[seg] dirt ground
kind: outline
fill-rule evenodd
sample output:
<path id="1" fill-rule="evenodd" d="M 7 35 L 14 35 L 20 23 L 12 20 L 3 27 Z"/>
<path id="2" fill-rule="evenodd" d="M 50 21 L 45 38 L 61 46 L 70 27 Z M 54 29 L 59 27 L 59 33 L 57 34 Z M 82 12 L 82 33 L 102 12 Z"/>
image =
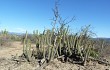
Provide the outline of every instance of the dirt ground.
<path id="1" fill-rule="evenodd" d="M 0 59 L 1 57 L 4 58 L 10 58 L 14 55 L 21 55 L 22 53 L 22 47 L 23 47 L 21 43 L 22 42 L 15 42 L 11 43 L 11 46 L 7 47 L 3 47 L 1 51 L 0 49 Z"/>
<path id="2" fill-rule="evenodd" d="M 22 50 L 23 44 L 22 46 L 21 42 L 13 42 L 11 46 L 12 47 L 0 48 L 0 70 L 110 70 L 110 66 L 103 65 L 99 64 L 96 62 L 90 62 L 88 65 L 84 66 L 76 64 L 68 63 L 70 62 L 63 63 L 60 61 L 59 61 L 56 59 L 53 61 L 48 65 L 44 68 L 43 69 L 39 69 L 42 68 L 40 66 L 36 64 L 37 65 L 33 65 L 32 63 L 27 62 L 23 62 L 19 63 L 15 61 L 12 60 L 12 57 L 15 56 L 20 56 L 22 54 Z"/>

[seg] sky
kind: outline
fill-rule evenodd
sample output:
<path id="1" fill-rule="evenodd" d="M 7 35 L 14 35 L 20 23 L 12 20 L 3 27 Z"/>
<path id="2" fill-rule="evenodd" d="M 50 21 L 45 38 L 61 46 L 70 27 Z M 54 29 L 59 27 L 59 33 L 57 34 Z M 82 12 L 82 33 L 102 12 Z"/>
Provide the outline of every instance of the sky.
<path id="1" fill-rule="evenodd" d="M 30 33 L 32 33 L 34 29 L 35 30 L 39 30 L 41 32 L 45 29 L 51 28 L 51 21 L 53 20 L 49 20 L 53 18 L 53 13 L 52 9 L 54 8 L 55 0 L 0 0 L 0 30 L 2 30 L 6 29 L 10 32 L 25 33 L 26 31 L 26 30 Z M 90 28 L 95 34 L 96 32 L 97 37 L 109 37 L 110 39 L 110 0 L 60 0 L 59 3 L 59 12 L 63 19 L 68 18 L 68 20 L 71 20 L 72 17 L 75 17 L 75 20 L 73 22 L 69 23 L 70 28 L 73 32 L 76 31 L 80 30 L 80 28 L 84 26 L 91 25 L 91 28 Z"/>

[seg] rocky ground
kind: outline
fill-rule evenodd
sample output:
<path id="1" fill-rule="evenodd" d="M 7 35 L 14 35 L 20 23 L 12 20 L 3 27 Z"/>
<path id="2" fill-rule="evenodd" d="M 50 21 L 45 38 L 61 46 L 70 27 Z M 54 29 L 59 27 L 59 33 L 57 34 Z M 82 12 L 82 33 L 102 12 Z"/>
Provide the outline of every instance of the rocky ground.
<path id="1" fill-rule="evenodd" d="M 89 65 L 84 66 L 76 64 L 68 63 L 70 62 L 63 63 L 60 61 L 59 61 L 56 59 L 50 63 L 49 62 L 49 66 L 48 64 L 45 68 L 43 68 L 36 64 L 37 65 L 30 64 L 32 63 L 24 62 L 18 63 L 15 61 L 9 60 L 11 59 L 0 58 L 0 70 L 110 70 L 110 66 L 103 65 L 101 64 L 96 63 L 98 62 L 93 62 L 89 63 Z"/>
<path id="2" fill-rule="evenodd" d="M 110 70 L 110 66 L 108 65 L 100 64 L 95 61 L 93 61 L 89 62 L 86 66 L 79 65 L 77 64 L 73 64 L 68 62 L 62 63 L 64 62 L 59 61 L 56 59 L 55 59 L 51 62 L 44 68 L 43 69 L 41 65 L 40 67 L 37 63 L 35 64 L 27 62 L 21 62 L 13 61 L 12 57 L 14 56 L 18 56 L 22 54 L 22 44 L 19 42 L 13 42 L 12 47 L 2 48 L 0 48 L 1 49 L 0 52 L 0 70 Z"/>

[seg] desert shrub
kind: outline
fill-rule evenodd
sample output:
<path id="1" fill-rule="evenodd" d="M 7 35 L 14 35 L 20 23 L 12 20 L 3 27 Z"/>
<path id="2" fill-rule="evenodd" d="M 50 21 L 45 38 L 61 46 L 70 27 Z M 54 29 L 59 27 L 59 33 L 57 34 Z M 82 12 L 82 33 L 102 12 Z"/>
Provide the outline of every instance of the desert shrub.
<path id="1" fill-rule="evenodd" d="M 7 32 L 5 28 L 4 32 L 2 29 L 0 36 L 0 46 L 10 46 L 11 45 L 10 42 L 11 41 L 10 36 L 8 33 L 8 30 Z"/>
<path id="2" fill-rule="evenodd" d="M 0 39 L 0 46 L 5 46 L 9 45 L 9 39 L 2 37 Z"/>
<path id="3" fill-rule="evenodd" d="M 22 36 L 20 35 L 14 34 L 10 34 L 10 39 L 13 41 L 21 41 L 22 40 Z"/>
<path id="4" fill-rule="evenodd" d="M 73 34 L 69 33 L 69 29 L 68 25 L 66 28 L 66 24 L 64 27 L 64 24 L 60 24 L 62 25 L 58 28 L 56 28 L 57 30 L 58 31 L 54 31 L 53 28 L 50 30 L 44 30 L 43 34 L 34 33 L 33 35 L 37 38 L 35 38 L 36 40 L 36 49 L 31 50 L 31 44 L 30 46 L 31 41 L 28 37 L 28 34 L 26 33 L 23 43 L 24 43 L 23 48 L 23 53 L 26 57 L 29 60 L 27 61 L 31 61 L 33 56 L 36 59 L 44 59 L 48 62 L 54 59 L 54 58 L 58 58 L 60 56 L 64 56 L 64 61 L 68 61 L 68 59 L 81 62 L 81 63 L 85 64 L 85 61 L 89 59 L 89 57 L 97 58 L 98 56 L 98 52 L 95 50 L 94 45 L 94 41 L 93 41 L 91 36 L 89 35 L 91 35 L 88 30 L 89 30 L 89 26 L 88 26 L 83 29 L 82 29 L 80 33 L 75 33 Z"/>
<path id="5" fill-rule="evenodd" d="M 110 42 L 109 39 L 103 38 L 97 38 L 93 41 L 95 41 L 95 47 L 96 49 L 99 53 L 99 58 L 102 58 L 106 56 L 110 56 L 108 54 L 110 53 L 109 50 L 110 46 Z"/>
<path id="6" fill-rule="evenodd" d="M 66 26 L 65 22 L 59 24 L 61 25 L 57 28 L 53 27 L 53 28 L 49 30 L 45 30 L 44 29 L 43 34 L 38 34 L 38 32 L 37 32 L 32 35 L 35 37 L 36 41 L 36 50 L 35 48 L 33 52 L 31 49 L 30 41 L 27 41 L 31 39 L 28 38 L 28 34 L 26 33 L 24 40 L 23 51 L 24 51 L 23 53 L 26 57 L 29 60 L 27 61 L 31 61 L 32 57 L 35 57 L 35 59 L 44 59 L 48 62 L 54 59 L 54 58 L 58 58 L 60 56 L 64 56 L 64 61 L 68 61 L 68 59 L 76 61 L 80 61 L 81 63 L 85 64 L 85 61 L 89 59 L 89 57 L 97 58 L 98 57 L 98 53 L 96 50 L 95 52 L 94 43 L 91 36 L 91 31 L 89 31 L 89 26 L 86 27 L 80 30 L 82 31 L 79 33 L 75 33 L 73 34 L 69 32 L 69 28 L 70 27 Z M 61 22 L 61 19 L 60 20 Z"/>
<path id="7" fill-rule="evenodd" d="M 37 60 L 40 59 L 40 60 L 45 59 L 46 62 L 49 62 L 56 58 L 60 58 L 58 57 L 62 56 L 64 57 L 64 61 L 68 61 L 68 59 L 72 61 L 77 61 L 83 63 L 81 64 L 85 64 L 86 62 L 89 58 L 90 57 L 96 58 L 98 57 L 98 53 L 95 49 L 94 47 L 94 43 L 91 36 L 93 34 L 89 29 L 90 26 L 86 26 L 85 28 L 82 28 L 80 32 L 72 33 L 70 32 L 69 27 L 67 24 L 71 22 L 73 19 L 69 21 L 63 20 L 61 16 L 60 16 L 58 12 L 58 8 L 59 7 L 55 6 L 54 13 L 54 18 L 52 19 L 53 25 L 52 29 L 44 30 L 42 34 L 41 35 L 38 31 L 34 31 L 33 35 L 35 43 L 36 43 L 36 45 L 35 49 L 32 50 L 31 47 L 31 42 L 29 38 L 28 37 L 27 31 L 26 33 L 23 41 L 24 45 L 23 43 L 23 54 L 29 62 L 30 61 L 31 61 L 33 57 Z M 56 28 L 56 24 L 59 24 L 58 28 L 57 26 Z"/>
<path id="8" fill-rule="evenodd" d="M 12 41 L 21 41 L 21 36 L 19 35 L 9 33 L 6 29 L 4 31 L 3 29 L 0 33 L 0 46 L 10 46 Z"/>

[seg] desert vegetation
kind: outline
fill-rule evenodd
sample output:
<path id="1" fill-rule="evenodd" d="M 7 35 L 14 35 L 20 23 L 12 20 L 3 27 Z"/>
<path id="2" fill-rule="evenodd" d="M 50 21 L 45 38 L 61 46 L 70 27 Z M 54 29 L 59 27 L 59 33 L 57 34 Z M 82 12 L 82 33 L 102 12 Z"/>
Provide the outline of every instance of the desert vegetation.
<path id="1" fill-rule="evenodd" d="M 93 32 L 89 30 L 90 25 L 86 26 L 83 28 L 81 28 L 80 32 L 72 33 L 69 29 L 69 28 L 68 24 L 74 20 L 74 18 L 71 19 L 73 20 L 67 21 L 65 18 L 64 21 L 60 15 L 59 16 L 58 7 L 56 3 L 55 8 L 53 11 L 54 12 L 54 16 L 52 20 L 52 26 L 54 26 L 50 29 L 45 30 L 41 33 L 37 30 L 33 31 L 33 34 L 29 36 L 27 30 L 25 36 L 24 34 L 23 43 L 23 53 L 21 57 L 25 58 L 27 62 L 35 62 L 37 61 L 39 65 L 43 68 L 55 59 L 57 59 L 61 61 L 62 62 L 69 62 L 74 64 L 87 65 L 88 62 L 93 61 L 98 61 L 100 63 L 107 64 L 105 65 L 110 65 L 106 60 L 104 61 L 100 58 L 103 53 L 103 51 L 101 51 L 105 48 L 103 48 L 105 45 L 105 41 L 98 39 L 100 40 L 96 40 L 91 37 L 95 34 Z M 31 43 L 33 43 L 37 46 L 34 47 L 31 47 Z M 59 24 L 59 26 L 56 26 L 56 24 Z"/>
<path id="2" fill-rule="evenodd" d="M 68 24 L 74 20 L 74 18 L 73 18 L 69 21 L 66 20 L 68 19 L 63 19 L 59 14 L 58 7 L 56 3 L 55 5 L 55 9 L 53 9 L 54 16 L 52 20 L 52 26 L 54 26 L 50 29 L 46 29 L 42 32 L 41 33 L 37 30 L 33 31 L 33 34 L 28 34 L 28 31 L 26 31 L 26 34 L 20 36 L 14 35 L 9 34 L 7 30 L 1 31 L 0 38 L 0 47 L 7 46 L 9 46 L 10 41 L 21 41 L 21 43 L 23 46 L 22 52 L 23 51 L 22 55 L 18 56 L 14 56 L 12 59 L 12 60 L 18 62 L 16 63 L 24 62 L 31 63 L 35 65 L 38 65 L 39 67 L 36 66 L 35 69 L 36 70 L 36 69 L 40 70 L 39 69 L 43 70 L 47 66 L 56 59 L 61 62 L 64 63 L 68 62 L 72 64 L 78 64 L 83 66 L 87 66 L 88 63 L 92 61 L 96 61 L 97 62 L 108 66 L 109 68 L 110 64 L 106 59 L 104 61 L 103 59 L 105 54 L 109 54 L 109 50 L 110 46 L 109 41 L 104 41 L 104 39 L 100 39 L 96 38 L 95 39 L 92 37 L 94 34 L 93 32 L 89 30 L 90 25 L 86 26 L 85 27 L 80 29 L 80 32 L 74 32 L 74 33 L 70 31 L 69 26 Z M 33 43 L 36 46 L 32 46 Z M 59 26 L 55 26 L 58 24 L 59 24 Z"/>
<path id="3" fill-rule="evenodd" d="M 1 30 L 0 35 L 0 46 L 3 47 L 4 46 L 5 47 L 6 46 L 7 47 L 11 45 L 11 43 L 9 42 L 16 41 L 21 41 L 22 40 L 22 36 L 17 36 L 19 35 L 9 33 L 6 29 L 5 30 Z"/>

